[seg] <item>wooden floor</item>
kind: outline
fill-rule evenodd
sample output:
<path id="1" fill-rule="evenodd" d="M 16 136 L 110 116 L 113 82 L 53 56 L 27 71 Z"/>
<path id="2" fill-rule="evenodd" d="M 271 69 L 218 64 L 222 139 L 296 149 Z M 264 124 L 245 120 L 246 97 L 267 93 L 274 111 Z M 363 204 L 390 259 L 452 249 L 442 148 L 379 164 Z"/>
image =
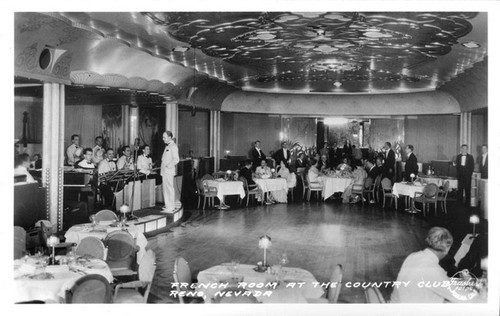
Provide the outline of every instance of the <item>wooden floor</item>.
<path id="1" fill-rule="evenodd" d="M 270 263 L 276 262 L 282 253 L 286 252 L 290 261 L 289 266 L 300 267 L 310 271 L 321 282 L 327 282 L 335 264 L 342 264 L 344 268 L 344 282 L 394 281 L 406 255 L 425 247 L 424 238 L 429 228 L 437 224 L 462 228 L 455 217 L 445 216 L 425 219 L 420 215 L 413 215 L 391 209 L 384 210 L 379 206 L 344 205 L 337 200 L 324 202 L 313 201 L 239 208 L 224 211 L 214 210 L 210 211 L 204 216 L 195 210 L 186 211 L 186 215 L 191 217 L 182 225 L 149 239 L 148 247 L 157 253 L 157 271 L 153 282 L 151 301 L 161 303 L 177 302 L 169 297 L 174 260 L 178 256 L 182 256 L 189 262 L 194 278 L 199 271 L 232 259 L 237 259 L 242 263 L 255 264 L 263 259 L 262 249 L 258 249 L 258 237 L 266 234 L 272 237 L 272 246 L 269 250 Z M 340 296 L 340 301 L 347 303 L 365 303 L 364 293 L 361 288 L 356 289 L 343 287 Z M 388 299 L 392 290 L 381 288 L 383 295 Z"/>

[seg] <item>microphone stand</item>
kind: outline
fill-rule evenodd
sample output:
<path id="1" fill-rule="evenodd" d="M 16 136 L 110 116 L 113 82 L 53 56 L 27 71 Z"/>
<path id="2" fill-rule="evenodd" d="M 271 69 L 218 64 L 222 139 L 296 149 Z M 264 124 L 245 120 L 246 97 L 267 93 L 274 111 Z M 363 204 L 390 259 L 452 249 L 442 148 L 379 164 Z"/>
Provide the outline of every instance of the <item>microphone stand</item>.
<path id="1" fill-rule="evenodd" d="M 134 208 L 133 206 L 134 202 L 135 184 L 137 177 L 138 172 L 137 169 L 137 162 L 138 150 L 136 150 L 134 154 L 134 161 L 133 165 L 134 165 L 133 181 L 132 188 L 132 192 L 129 203 L 131 212 L 130 213 L 130 219 L 133 220 L 137 219 L 138 217 L 134 215 Z"/>

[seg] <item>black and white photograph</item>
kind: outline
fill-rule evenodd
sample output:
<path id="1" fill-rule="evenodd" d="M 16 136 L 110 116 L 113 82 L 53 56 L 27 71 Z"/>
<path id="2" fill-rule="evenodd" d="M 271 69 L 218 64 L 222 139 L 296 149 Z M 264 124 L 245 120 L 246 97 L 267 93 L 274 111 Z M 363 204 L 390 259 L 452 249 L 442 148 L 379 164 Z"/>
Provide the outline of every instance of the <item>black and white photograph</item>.
<path id="1" fill-rule="evenodd" d="M 37 310 L 135 315 L 144 303 L 158 312 L 207 315 L 400 314 L 499 315 L 496 193 L 499 188 L 497 69 L 499 1 L 361 1 L 357 2 L 289 1 L 237 3 L 190 1 L 179 3 L 148 1 L 118 5 L 106 1 L 34 3 L 8 5 L 1 37 L 4 43 L 4 144 L 13 141 L 14 155 L 5 152 L 3 166 L 13 165 L 14 174 L 2 180 L 1 189 L 9 222 L 5 237 L 15 256 L 3 263 L 7 288 L 1 301 L 15 313 L 33 311 L 27 304 L 43 304 Z"/>

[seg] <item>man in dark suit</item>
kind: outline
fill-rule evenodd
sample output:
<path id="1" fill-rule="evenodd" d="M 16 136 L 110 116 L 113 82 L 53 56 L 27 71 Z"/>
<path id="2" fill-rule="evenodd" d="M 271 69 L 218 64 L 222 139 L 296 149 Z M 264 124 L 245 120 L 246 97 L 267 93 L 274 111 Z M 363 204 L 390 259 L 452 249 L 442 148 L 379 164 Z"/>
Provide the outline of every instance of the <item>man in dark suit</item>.
<path id="1" fill-rule="evenodd" d="M 457 196 L 459 203 L 463 203 L 463 195 L 465 190 L 465 206 L 470 206 L 471 192 L 471 180 L 472 174 L 474 170 L 474 161 L 473 156 L 467 153 L 468 147 L 465 143 L 461 147 L 461 153 L 458 155 L 454 164 L 457 170 L 458 188 L 458 196 Z"/>
<path id="2" fill-rule="evenodd" d="M 386 142 L 384 146 L 385 151 L 384 164 L 383 168 L 384 170 L 384 177 L 388 177 L 392 182 L 395 174 L 395 152 L 392 150 L 390 142 Z"/>
<path id="3" fill-rule="evenodd" d="M 252 165 L 252 161 L 250 159 L 246 159 L 244 163 L 244 166 L 241 168 L 239 173 L 240 177 L 244 177 L 246 179 L 249 186 L 249 187 L 256 186 L 256 184 L 253 179 L 252 177 L 252 173 L 251 169 Z"/>
<path id="4" fill-rule="evenodd" d="M 341 163 L 342 159 L 343 149 L 339 147 L 338 146 L 336 142 L 334 142 L 332 148 L 331 146 L 328 150 L 328 157 L 332 168 L 336 168 L 337 165 Z"/>
<path id="5" fill-rule="evenodd" d="M 285 161 L 285 163 L 288 163 L 291 157 L 290 151 L 287 148 L 287 144 L 284 140 L 281 144 L 281 149 L 275 152 L 273 156 L 272 156 L 275 161 L 277 167 L 278 166 L 279 166 L 281 161 Z"/>
<path id="6" fill-rule="evenodd" d="M 372 178 L 373 182 L 376 178 L 380 173 L 378 169 L 372 160 L 367 160 L 366 163 L 365 163 L 369 179 L 370 178 Z"/>
<path id="7" fill-rule="evenodd" d="M 482 147 L 482 154 L 480 158 L 479 165 L 479 169 L 481 174 L 481 178 L 484 179 L 488 179 L 488 147 L 485 143 Z"/>
<path id="8" fill-rule="evenodd" d="M 412 145 L 407 145 L 406 147 L 407 159 L 405 165 L 405 180 L 407 181 L 411 181 L 411 176 L 409 175 L 414 174 L 416 178 L 418 174 L 418 166 L 417 159 L 414 153 L 413 154 L 414 146 Z"/>
<path id="9" fill-rule="evenodd" d="M 260 148 L 260 146 L 261 142 L 258 140 L 254 142 L 254 147 L 251 152 L 252 157 L 253 165 L 252 169 L 255 170 L 261 163 L 261 161 L 266 159 L 266 157 L 264 153 Z"/>

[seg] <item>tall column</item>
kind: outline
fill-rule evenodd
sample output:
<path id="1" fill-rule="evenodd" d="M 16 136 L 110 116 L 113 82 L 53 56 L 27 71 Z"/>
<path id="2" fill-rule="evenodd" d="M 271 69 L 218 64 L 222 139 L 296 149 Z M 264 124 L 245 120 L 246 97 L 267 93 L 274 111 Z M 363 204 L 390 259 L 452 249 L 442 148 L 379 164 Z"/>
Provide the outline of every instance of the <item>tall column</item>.
<path id="1" fill-rule="evenodd" d="M 210 113 L 210 156 L 214 158 L 214 170 L 219 170 L 221 141 L 221 112 L 217 110 L 211 110 Z"/>
<path id="2" fill-rule="evenodd" d="M 63 176 L 64 154 L 64 112 L 65 100 L 64 85 L 55 83 L 44 83 L 43 87 L 44 91 L 43 100 L 43 137 L 42 180 L 42 185 L 47 189 L 47 203 L 46 201 L 47 217 L 51 223 L 57 225 L 58 230 L 62 230 L 63 198 Z"/>
<path id="3" fill-rule="evenodd" d="M 166 130 L 167 130 L 171 131 L 176 139 L 178 139 L 178 106 L 177 102 L 166 102 Z"/>
<path id="4" fill-rule="evenodd" d="M 128 144 L 133 145 L 135 141 L 135 140 L 139 135 L 139 110 L 138 106 L 137 106 L 131 105 L 133 106 L 129 106 L 129 119 L 128 117 L 129 123 L 129 131 Z"/>
<path id="5" fill-rule="evenodd" d="M 130 140 L 130 118 L 129 120 L 130 106 L 128 105 L 122 105 L 122 118 L 121 118 L 123 130 L 122 129 L 123 134 L 122 135 L 122 146 L 125 145 L 131 145 Z M 133 146 L 133 141 L 132 144 Z"/>
<path id="6" fill-rule="evenodd" d="M 472 113 L 470 112 L 465 112 L 460 114 L 460 143 L 459 145 L 463 144 L 467 144 L 468 145 L 470 150 L 472 150 L 471 146 L 472 136 Z"/>

